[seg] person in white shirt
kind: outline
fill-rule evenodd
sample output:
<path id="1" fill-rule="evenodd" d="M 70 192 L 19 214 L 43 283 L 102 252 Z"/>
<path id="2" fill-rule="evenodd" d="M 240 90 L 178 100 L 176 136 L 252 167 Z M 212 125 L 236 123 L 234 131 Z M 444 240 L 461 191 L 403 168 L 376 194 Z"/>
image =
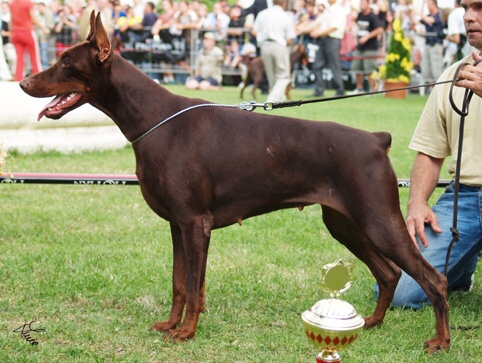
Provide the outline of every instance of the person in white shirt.
<path id="1" fill-rule="evenodd" d="M 296 36 L 294 26 L 292 19 L 284 10 L 287 0 L 273 0 L 273 6 L 260 12 L 257 16 L 253 25 L 252 33 L 257 38 L 257 43 L 261 50 L 261 55 L 269 85 L 270 90 L 267 101 L 278 103 L 279 102 L 284 102 L 286 98 L 285 93 L 286 86 L 290 83 L 290 64 L 289 47 Z"/>
<path id="2" fill-rule="evenodd" d="M 465 10 L 460 5 L 461 0 L 455 0 L 455 8 L 449 13 L 447 24 L 447 34 L 445 39 L 449 41 L 446 50 L 444 58 L 444 65 L 447 67 L 454 62 L 458 61 L 469 54 L 471 48 L 467 42 L 466 33 L 464 23 L 464 19 Z"/>

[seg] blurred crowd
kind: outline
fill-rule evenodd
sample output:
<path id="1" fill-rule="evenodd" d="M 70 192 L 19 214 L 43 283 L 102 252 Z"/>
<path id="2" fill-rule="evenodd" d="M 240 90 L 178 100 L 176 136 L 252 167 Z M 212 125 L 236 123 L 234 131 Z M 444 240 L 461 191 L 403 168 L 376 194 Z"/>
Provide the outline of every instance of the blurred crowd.
<path id="1" fill-rule="evenodd" d="M 190 70 L 191 52 L 198 52 L 203 46 L 204 33 L 209 32 L 214 46 L 222 51 L 217 67 L 224 70 L 245 67 L 246 61 L 260 54 L 255 37 L 251 32 L 257 14 L 271 5 L 271 0 L 240 0 L 235 4 L 226 0 L 204 3 L 199 0 L 162 0 L 158 3 L 140 0 L 61 0 L 38 1 L 32 4 L 29 0 L 3 0 L 1 6 L 2 36 L 0 60 L 0 80 L 18 80 L 25 75 L 48 67 L 54 63 L 63 50 L 85 39 L 88 33 L 90 13 L 95 10 L 101 13 L 103 23 L 117 52 L 129 59 L 130 55 L 135 63 L 167 62 Z M 369 90 L 376 86 L 367 82 L 371 73 L 383 63 L 393 19 L 397 17 L 401 19 L 403 28 L 413 45 L 412 60 L 415 66 L 414 72 L 419 72 L 425 81 L 433 81 L 439 76 L 443 69 L 469 52 L 463 24 L 464 11 L 456 0 L 422 0 L 413 4 L 411 0 L 399 0 L 391 3 L 387 0 L 337 0 L 337 4 L 341 6 L 346 17 L 339 55 L 342 69 L 357 72 L 357 89 Z M 294 44 L 303 44 L 307 55 L 304 66 L 314 62 L 320 46 L 316 39 L 320 33 L 315 30 L 323 26 L 323 15 L 330 3 L 326 0 L 291 0 L 286 7 L 286 12 L 291 17 L 296 36 Z M 15 42 L 15 28 L 12 15 L 20 5 L 26 7 L 30 3 L 29 14 L 38 47 L 38 59 L 25 48 Z M 133 53 L 146 54 L 146 50 L 169 54 L 170 57 L 142 57 L 137 60 Z M 163 72 L 162 79 L 159 74 L 149 73 L 151 77 L 168 83 L 174 80 L 173 73 Z M 365 45 L 368 39 L 363 37 L 375 29 L 375 36 Z M 358 62 L 364 58 L 371 60 L 365 64 Z M 354 60 L 358 64 L 352 69 Z M 148 45 L 143 47 L 135 44 Z"/>

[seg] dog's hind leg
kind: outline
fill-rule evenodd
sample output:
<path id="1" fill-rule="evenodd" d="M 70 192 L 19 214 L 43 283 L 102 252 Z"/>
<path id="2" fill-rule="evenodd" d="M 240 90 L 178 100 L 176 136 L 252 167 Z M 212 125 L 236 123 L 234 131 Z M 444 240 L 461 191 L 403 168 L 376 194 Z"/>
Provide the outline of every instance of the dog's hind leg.
<path id="1" fill-rule="evenodd" d="M 377 281 L 380 287 L 380 292 L 376 307 L 372 316 L 365 318 L 365 329 L 369 329 L 382 324 L 387 309 L 392 299 L 398 281 L 401 275 L 401 271 L 397 266 L 377 252 L 371 243 L 361 232 L 347 217 L 335 210 L 326 206 L 322 206 L 323 212 L 323 220 L 332 236 L 345 246 L 358 258 L 367 265 Z"/>
<path id="2" fill-rule="evenodd" d="M 399 277 L 394 269 L 394 263 L 397 267 L 398 273 L 402 269 L 418 282 L 429 298 L 433 306 L 436 319 L 436 336 L 430 340 L 425 342 L 424 346 L 428 353 L 448 349 L 450 345 L 450 337 L 448 313 L 449 308 L 447 300 L 447 279 L 424 259 L 411 239 L 402 216 L 399 210 L 394 209 L 393 204 L 387 203 L 374 203 L 383 207 L 370 210 L 370 218 L 360 217 L 368 214 L 360 210 L 354 214 L 364 227 L 357 227 L 346 217 L 328 208 L 323 209 L 329 212 L 326 218 L 326 223 L 331 225 L 330 231 L 358 257 L 369 266 L 380 286 L 380 294 L 374 314 L 365 321 L 371 326 L 381 323 L 380 319 L 385 312 L 392 298 Z M 383 197 L 383 188 L 378 188 L 378 195 Z M 385 202 L 390 198 L 384 198 Z"/>
<path id="3" fill-rule="evenodd" d="M 380 243 L 374 239 L 372 239 L 376 249 L 402 269 L 418 283 L 427 295 L 434 309 L 436 321 L 436 336 L 425 342 L 424 347 L 428 353 L 433 353 L 436 351 L 449 349 L 450 343 L 449 316 L 448 318 L 449 306 L 447 300 L 447 278 L 444 276 L 425 260 L 411 240 L 404 223 L 403 228 L 390 230 L 387 227 L 385 232 L 391 244 Z M 409 243 L 405 243 L 408 239 Z"/>

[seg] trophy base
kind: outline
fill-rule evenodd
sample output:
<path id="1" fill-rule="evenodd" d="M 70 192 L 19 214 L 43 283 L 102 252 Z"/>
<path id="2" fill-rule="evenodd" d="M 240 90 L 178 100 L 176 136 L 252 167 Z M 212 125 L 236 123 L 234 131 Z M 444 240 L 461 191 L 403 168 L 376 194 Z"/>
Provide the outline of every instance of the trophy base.
<path id="1" fill-rule="evenodd" d="M 325 352 L 320 352 L 316 357 L 316 363 L 341 363 L 342 361 L 341 357 L 340 356 L 336 351 L 334 352 L 329 352 L 323 351 Z"/>

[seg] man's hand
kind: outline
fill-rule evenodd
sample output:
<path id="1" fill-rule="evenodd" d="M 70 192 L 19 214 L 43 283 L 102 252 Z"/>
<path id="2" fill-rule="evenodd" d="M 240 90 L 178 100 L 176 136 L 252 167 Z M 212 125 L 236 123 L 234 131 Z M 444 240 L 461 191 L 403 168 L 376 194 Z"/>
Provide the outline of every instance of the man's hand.
<path id="1" fill-rule="evenodd" d="M 425 233 L 425 229 L 427 224 L 437 233 L 441 233 L 442 231 L 438 223 L 438 219 L 436 215 L 428 205 L 429 198 L 437 184 L 441 167 L 444 161 L 444 158 L 435 158 L 419 152 L 415 158 L 411 176 L 411 180 L 410 195 L 408 205 L 408 211 L 406 221 L 406 225 L 414 243 L 417 246 L 416 236 L 418 235 L 424 247 L 428 247 L 428 241 Z"/>
<path id="2" fill-rule="evenodd" d="M 425 232 L 426 224 L 429 224 L 433 231 L 437 233 L 442 233 L 442 229 L 440 227 L 438 223 L 438 219 L 436 215 L 428 205 L 426 202 L 419 202 L 421 203 L 409 204 L 409 206 L 406 221 L 407 228 L 411 236 L 414 243 L 418 246 L 416 240 L 416 236 L 418 235 L 424 247 L 427 248 L 428 246 L 428 241 Z"/>
<path id="3" fill-rule="evenodd" d="M 482 97 L 482 64 L 477 63 L 475 66 L 470 64 L 463 67 L 459 73 L 458 79 L 455 83 L 456 86 L 466 88 L 472 91 L 480 97 Z M 473 51 L 472 55 L 475 62 L 479 61 L 482 63 L 482 57 L 475 51 Z"/>

